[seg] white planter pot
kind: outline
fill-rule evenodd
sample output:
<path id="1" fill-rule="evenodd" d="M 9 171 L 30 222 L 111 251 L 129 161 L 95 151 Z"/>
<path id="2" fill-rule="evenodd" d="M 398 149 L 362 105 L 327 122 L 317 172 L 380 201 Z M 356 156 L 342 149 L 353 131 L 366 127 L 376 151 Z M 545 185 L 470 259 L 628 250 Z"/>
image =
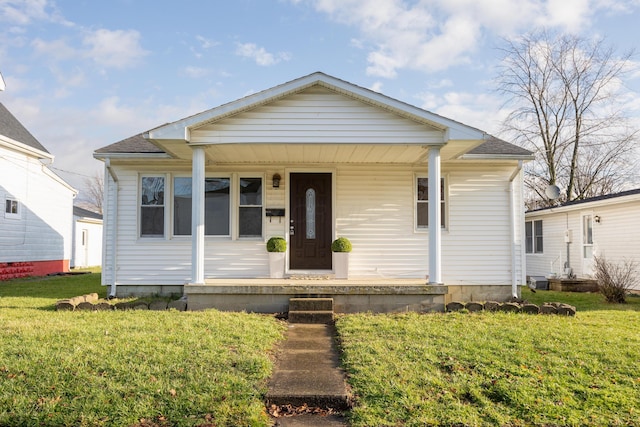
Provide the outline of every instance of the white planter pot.
<path id="1" fill-rule="evenodd" d="M 332 257 L 333 267 L 336 280 L 337 279 L 348 279 L 349 273 L 349 252 L 333 252 Z"/>
<path id="2" fill-rule="evenodd" d="M 285 271 L 285 258 L 286 252 L 269 252 L 269 264 L 270 278 L 283 278 Z"/>

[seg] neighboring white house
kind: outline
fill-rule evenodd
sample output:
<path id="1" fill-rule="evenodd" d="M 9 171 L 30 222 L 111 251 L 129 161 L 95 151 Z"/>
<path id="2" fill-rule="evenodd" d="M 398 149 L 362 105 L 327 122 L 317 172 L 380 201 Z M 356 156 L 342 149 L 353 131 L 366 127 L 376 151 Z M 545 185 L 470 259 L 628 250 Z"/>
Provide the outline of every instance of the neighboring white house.
<path id="1" fill-rule="evenodd" d="M 77 206 L 73 206 L 73 213 L 74 224 L 73 233 L 73 246 L 71 264 L 71 268 L 84 268 L 88 267 L 101 266 L 102 260 L 102 249 L 103 245 L 102 238 L 103 220 L 101 214 Z"/>
<path id="2" fill-rule="evenodd" d="M 270 277 L 265 242 L 270 236 L 283 236 L 287 241 L 286 266 L 288 275 L 331 274 L 333 270 L 330 248 L 331 240 L 343 235 L 353 241 L 348 283 L 361 284 L 387 279 L 414 279 L 424 287 L 433 285 L 453 299 L 508 299 L 524 281 L 524 223 L 522 163 L 532 158 L 530 152 L 493 137 L 477 129 L 319 72 L 315 73 L 160 127 L 97 150 L 93 156 L 105 162 L 105 244 L 102 281 L 120 295 L 131 293 L 188 293 L 199 286 L 216 285 L 215 280 Z M 283 289 L 294 282 L 278 281 Z"/>
<path id="3" fill-rule="evenodd" d="M 54 158 L 30 132 L 0 103 L 0 200 L 2 211 L 0 215 L 0 280 L 33 275 L 45 275 L 50 273 L 68 271 L 71 257 L 72 239 L 72 214 L 73 200 L 78 192 L 48 168 Z"/>
<path id="4" fill-rule="evenodd" d="M 593 255 L 604 256 L 607 260 L 618 262 L 627 259 L 640 261 L 640 228 L 637 223 L 640 216 L 640 188 L 639 189 L 567 203 L 554 207 L 530 211 L 525 214 L 527 276 L 547 276 L 554 275 L 560 277 L 569 273 L 579 278 L 591 278 L 593 271 Z"/>

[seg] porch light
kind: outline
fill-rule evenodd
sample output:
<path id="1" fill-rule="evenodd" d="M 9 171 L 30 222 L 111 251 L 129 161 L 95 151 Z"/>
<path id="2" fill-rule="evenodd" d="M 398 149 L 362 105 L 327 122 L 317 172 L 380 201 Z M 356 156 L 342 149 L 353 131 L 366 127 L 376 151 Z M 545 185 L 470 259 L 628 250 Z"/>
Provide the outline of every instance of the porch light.
<path id="1" fill-rule="evenodd" d="M 600 223 L 601 221 L 601 217 L 597 215 L 593 217 L 595 218 L 594 219 L 596 223 Z"/>
<path id="2" fill-rule="evenodd" d="M 274 174 L 272 178 L 273 188 L 279 188 L 280 186 L 281 176 L 277 173 L 275 174 Z"/>

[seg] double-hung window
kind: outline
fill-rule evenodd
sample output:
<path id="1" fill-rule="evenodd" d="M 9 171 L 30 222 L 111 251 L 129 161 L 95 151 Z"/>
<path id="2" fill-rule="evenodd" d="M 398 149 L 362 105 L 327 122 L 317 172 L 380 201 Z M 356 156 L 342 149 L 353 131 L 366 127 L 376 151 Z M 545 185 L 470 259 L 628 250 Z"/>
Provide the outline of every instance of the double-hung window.
<path id="1" fill-rule="evenodd" d="M 143 176 L 141 180 L 140 205 L 140 237 L 164 237 L 165 233 L 165 197 L 165 176 Z"/>
<path id="2" fill-rule="evenodd" d="M 230 236 L 230 194 L 231 180 L 227 177 L 221 178 L 205 178 L 205 235 L 210 236 Z M 192 181 L 191 177 L 175 177 L 173 188 L 174 195 L 173 199 L 174 207 L 174 235 L 191 235 L 192 229 Z"/>
<path id="3" fill-rule="evenodd" d="M 243 178 L 241 177 L 239 181 L 239 198 L 238 221 L 238 237 L 262 237 L 262 178 Z"/>
<path id="4" fill-rule="evenodd" d="M 416 228 L 419 230 L 426 230 L 429 226 L 429 182 L 428 178 L 422 177 L 418 177 L 416 183 Z M 440 183 L 440 202 L 439 200 L 440 207 L 441 227 L 444 228 L 446 224 L 445 215 L 446 210 L 445 201 L 445 191 L 444 178 L 441 178 Z"/>
<path id="5" fill-rule="evenodd" d="M 526 253 L 543 253 L 543 224 L 542 220 L 536 220 L 532 221 L 525 221 L 525 235 Z"/>

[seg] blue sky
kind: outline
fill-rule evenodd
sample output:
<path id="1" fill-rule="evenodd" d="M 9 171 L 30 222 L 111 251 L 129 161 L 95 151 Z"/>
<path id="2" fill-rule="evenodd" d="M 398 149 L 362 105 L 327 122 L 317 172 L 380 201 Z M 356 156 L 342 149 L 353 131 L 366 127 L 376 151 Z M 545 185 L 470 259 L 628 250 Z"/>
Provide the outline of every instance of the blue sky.
<path id="1" fill-rule="evenodd" d="M 173 121 L 316 71 L 320 71 L 498 135 L 501 121 L 507 113 L 494 84 L 502 40 L 545 26 L 551 30 L 586 36 L 602 36 L 621 52 L 640 47 L 640 0 L 172 0 L 0 0 L 0 69 L 7 86 L 0 99 L 55 157 L 54 169 L 69 182 L 82 191 L 84 178 L 102 170 L 102 163 L 91 158 L 94 150 L 164 123 Z M 637 68 L 626 82 L 630 92 L 625 109 L 640 123 L 640 73 Z"/>

